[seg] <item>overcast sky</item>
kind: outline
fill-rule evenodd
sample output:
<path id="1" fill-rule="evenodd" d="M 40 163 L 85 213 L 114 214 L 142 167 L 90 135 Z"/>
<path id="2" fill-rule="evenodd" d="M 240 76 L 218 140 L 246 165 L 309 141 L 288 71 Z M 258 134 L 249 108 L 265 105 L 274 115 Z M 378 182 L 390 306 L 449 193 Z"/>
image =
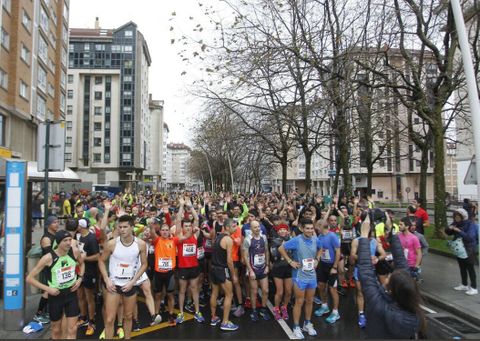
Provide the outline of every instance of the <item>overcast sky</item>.
<path id="1" fill-rule="evenodd" d="M 100 27 L 107 29 L 117 28 L 130 21 L 135 22 L 147 41 L 152 60 L 149 75 L 149 87 L 154 99 L 165 100 L 164 110 L 165 120 L 170 129 L 169 142 L 183 142 L 191 145 L 189 138 L 189 130 L 198 114 L 200 102 L 187 93 L 187 89 L 192 83 L 197 75 L 184 65 L 181 59 L 177 54 L 180 47 L 171 44 L 171 39 L 182 34 L 183 28 L 190 30 L 192 21 L 202 20 L 202 9 L 197 0 L 70 0 L 70 28 L 94 28 L 95 17 L 99 17 Z M 171 20 L 173 11 L 175 14 L 175 20 Z M 182 72 L 187 70 L 186 75 L 181 76 Z M 203 1 L 204 2 L 219 2 L 213 0 Z M 170 31 L 172 24 L 176 29 Z"/>

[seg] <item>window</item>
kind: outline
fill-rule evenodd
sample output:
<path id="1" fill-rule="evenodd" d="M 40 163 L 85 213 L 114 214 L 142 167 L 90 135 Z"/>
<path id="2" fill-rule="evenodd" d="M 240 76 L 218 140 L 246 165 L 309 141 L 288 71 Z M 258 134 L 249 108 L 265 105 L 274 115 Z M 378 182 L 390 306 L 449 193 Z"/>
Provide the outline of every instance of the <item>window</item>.
<path id="1" fill-rule="evenodd" d="M 420 119 L 417 117 L 415 117 L 414 120 L 414 124 L 419 124 L 420 123 Z"/>
<path id="2" fill-rule="evenodd" d="M 60 98 L 60 110 L 63 114 L 65 112 L 66 100 L 65 95 L 62 91 Z"/>
<path id="3" fill-rule="evenodd" d="M 72 137 L 68 136 L 66 138 L 65 146 L 67 147 L 71 147 L 72 145 Z"/>
<path id="4" fill-rule="evenodd" d="M 38 37 L 39 38 L 38 47 L 38 54 L 41 60 L 46 64 L 48 63 L 48 46 L 46 42 L 40 34 Z"/>
<path id="5" fill-rule="evenodd" d="M 26 30 L 30 32 L 31 28 L 31 23 L 32 23 L 30 18 L 26 12 L 27 11 L 23 10 L 22 15 L 22 23 Z"/>
<path id="6" fill-rule="evenodd" d="M 95 84 L 102 84 L 103 82 L 103 77 L 101 76 L 95 76 Z"/>
<path id="7" fill-rule="evenodd" d="M 123 122 L 123 129 L 126 130 L 131 130 L 132 128 L 132 126 L 131 122 Z"/>
<path id="8" fill-rule="evenodd" d="M 123 137 L 122 140 L 123 145 L 131 145 L 131 138 L 127 137 Z"/>
<path id="9" fill-rule="evenodd" d="M 104 158 L 104 163 L 110 163 L 110 155 L 109 153 L 105 153 Z"/>
<path id="10" fill-rule="evenodd" d="M 122 161 L 131 161 L 131 154 L 122 154 Z"/>
<path id="11" fill-rule="evenodd" d="M 46 115 L 46 101 L 43 97 L 39 96 L 37 96 L 37 117 L 44 119 Z"/>
<path id="12" fill-rule="evenodd" d="M 382 199 L 383 197 L 383 191 L 379 191 L 377 194 L 378 199 Z"/>
<path id="13" fill-rule="evenodd" d="M 127 53 L 131 53 L 133 49 L 131 45 L 125 45 L 124 48 L 124 52 Z"/>
<path id="14" fill-rule="evenodd" d="M 105 45 L 103 44 L 96 44 L 95 46 L 95 50 L 100 51 L 105 51 Z"/>
<path id="15" fill-rule="evenodd" d="M 0 70 L 0 87 L 5 89 L 6 91 L 8 88 L 8 74 L 4 71 L 1 68 Z"/>
<path id="16" fill-rule="evenodd" d="M 40 26 L 47 35 L 49 31 L 49 19 L 47 14 L 43 6 L 40 6 Z"/>
<path id="17" fill-rule="evenodd" d="M 71 105 L 67 105 L 67 115 L 72 115 L 73 113 L 73 106 Z"/>
<path id="18" fill-rule="evenodd" d="M 73 90 L 68 90 L 67 93 L 67 98 L 69 99 L 73 99 Z"/>
<path id="19" fill-rule="evenodd" d="M 72 125 L 73 127 L 72 121 L 66 121 L 66 127 L 68 131 L 71 131 L 72 129 Z"/>
<path id="20" fill-rule="evenodd" d="M 9 50 L 9 42 L 10 44 L 9 34 L 5 31 L 3 27 L 1 28 L 0 37 L 0 42 L 3 47 L 8 50 Z"/>
<path id="21" fill-rule="evenodd" d="M 380 161 L 379 159 L 379 166 L 381 167 L 385 167 L 385 160 L 381 159 Z"/>
<path id="22" fill-rule="evenodd" d="M 72 160 L 72 154 L 70 153 L 65 153 L 65 162 L 71 162 Z"/>
<path id="23" fill-rule="evenodd" d="M 125 31 L 124 35 L 126 36 L 124 37 L 132 37 L 133 36 L 133 32 L 129 30 L 130 31 Z"/>
<path id="24" fill-rule="evenodd" d="M 20 91 L 19 95 L 25 99 L 28 99 L 28 84 L 21 80 L 20 83 L 20 87 L 19 89 Z"/>
<path id="25" fill-rule="evenodd" d="M 124 67 L 127 68 L 132 68 L 133 66 L 133 61 L 131 60 L 126 60 L 124 63 Z"/>
<path id="26" fill-rule="evenodd" d="M 75 45 L 73 44 L 69 44 L 69 52 L 74 52 L 75 50 Z"/>
<path id="27" fill-rule="evenodd" d="M 102 100 L 102 92 L 98 91 L 95 91 L 95 100 Z"/>
<path id="28" fill-rule="evenodd" d="M 91 44 L 88 43 L 84 44 L 84 51 L 90 51 L 90 45 Z"/>
<path id="29" fill-rule="evenodd" d="M 62 47 L 62 65 L 65 66 L 67 65 L 67 58 L 68 60 L 67 54 L 67 50 L 66 52 L 65 48 Z"/>
<path id="30" fill-rule="evenodd" d="M 62 38 L 64 43 L 67 44 L 68 42 L 68 29 L 64 26 L 62 30 Z"/>
<path id="31" fill-rule="evenodd" d="M 48 91 L 49 97 L 50 95 L 53 99 L 54 97 L 55 90 L 53 85 L 49 82 L 48 85 Z"/>
<path id="32" fill-rule="evenodd" d="M 106 147 L 110 146 L 110 139 L 111 138 L 107 137 L 105 139 L 105 145 Z"/>
<path id="33" fill-rule="evenodd" d="M 70 74 L 68 76 L 68 84 L 72 84 L 74 80 L 74 76 Z"/>
<path id="34" fill-rule="evenodd" d="M 101 154 L 99 153 L 94 153 L 93 155 L 94 159 L 94 162 L 101 162 Z"/>
<path id="35" fill-rule="evenodd" d="M 38 86 L 42 91 L 46 92 L 47 86 L 47 73 L 43 68 L 39 66 L 38 69 Z"/>
<path id="36" fill-rule="evenodd" d="M 98 137 L 94 138 L 94 146 L 99 147 L 101 147 L 102 143 L 101 145 L 101 138 L 96 138 Z"/>
<path id="37" fill-rule="evenodd" d="M 63 17 L 64 17 L 66 21 L 68 21 L 69 13 L 69 9 L 66 2 L 64 2 L 63 11 Z"/>
<path id="38" fill-rule="evenodd" d="M 94 108 L 94 114 L 97 115 L 102 115 L 102 107 L 96 106 Z"/>
<path id="39" fill-rule="evenodd" d="M 94 131 L 101 131 L 102 129 L 102 123 L 98 122 L 95 122 L 94 125 Z"/>
<path id="40" fill-rule="evenodd" d="M 21 46 L 21 54 L 20 56 L 23 61 L 28 65 L 30 64 L 30 52 L 26 46 L 22 43 Z"/>
<path id="41" fill-rule="evenodd" d="M 124 76 L 123 79 L 124 82 L 131 82 L 132 80 L 132 76 Z"/>

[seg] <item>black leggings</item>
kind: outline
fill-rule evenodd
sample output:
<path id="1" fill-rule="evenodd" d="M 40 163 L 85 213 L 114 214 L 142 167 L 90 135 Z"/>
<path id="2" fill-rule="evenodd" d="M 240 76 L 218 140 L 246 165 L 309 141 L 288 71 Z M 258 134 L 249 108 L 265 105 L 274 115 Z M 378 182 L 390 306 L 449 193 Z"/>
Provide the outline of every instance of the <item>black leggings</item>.
<path id="1" fill-rule="evenodd" d="M 457 258 L 458 264 L 459 264 L 462 282 L 462 285 L 467 286 L 468 284 L 468 276 L 470 277 L 471 285 L 471 287 L 475 289 L 477 288 L 476 281 L 476 275 L 474 266 L 474 262 L 470 259 L 472 257 L 470 257 L 466 259 L 463 259 Z"/>

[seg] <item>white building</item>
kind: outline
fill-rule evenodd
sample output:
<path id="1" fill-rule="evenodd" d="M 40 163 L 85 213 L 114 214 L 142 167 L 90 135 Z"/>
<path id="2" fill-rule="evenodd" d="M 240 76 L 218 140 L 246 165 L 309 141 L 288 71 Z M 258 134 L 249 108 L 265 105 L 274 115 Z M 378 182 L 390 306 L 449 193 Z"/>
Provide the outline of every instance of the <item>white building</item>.
<path id="1" fill-rule="evenodd" d="M 144 184 L 147 184 L 151 186 L 155 189 L 160 189 L 164 168 L 164 161 L 166 161 L 164 147 L 166 144 L 166 138 L 164 135 L 165 131 L 164 126 L 165 126 L 164 119 L 164 101 L 160 100 L 153 100 L 150 94 L 150 118 L 151 120 L 149 146 L 150 144 L 150 153 L 151 157 L 147 160 L 149 164 L 147 168 L 144 172 Z"/>
<path id="2" fill-rule="evenodd" d="M 171 189 L 180 188 L 186 188 L 190 186 L 190 181 L 187 170 L 187 166 L 190 156 L 191 149 L 183 143 L 171 143 L 167 145 L 167 187 Z"/>

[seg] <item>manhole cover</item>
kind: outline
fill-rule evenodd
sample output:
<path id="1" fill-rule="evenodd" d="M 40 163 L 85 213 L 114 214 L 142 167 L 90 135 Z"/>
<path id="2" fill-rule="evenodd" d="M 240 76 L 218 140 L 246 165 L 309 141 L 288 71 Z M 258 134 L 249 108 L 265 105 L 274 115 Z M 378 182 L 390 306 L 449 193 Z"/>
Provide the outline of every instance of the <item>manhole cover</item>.
<path id="1" fill-rule="evenodd" d="M 480 330 L 473 327 L 468 324 L 465 323 L 460 320 L 453 317 L 445 316 L 443 317 L 434 317 L 434 320 L 435 319 L 447 326 L 463 334 L 469 334 L 480 333 Z"/>

